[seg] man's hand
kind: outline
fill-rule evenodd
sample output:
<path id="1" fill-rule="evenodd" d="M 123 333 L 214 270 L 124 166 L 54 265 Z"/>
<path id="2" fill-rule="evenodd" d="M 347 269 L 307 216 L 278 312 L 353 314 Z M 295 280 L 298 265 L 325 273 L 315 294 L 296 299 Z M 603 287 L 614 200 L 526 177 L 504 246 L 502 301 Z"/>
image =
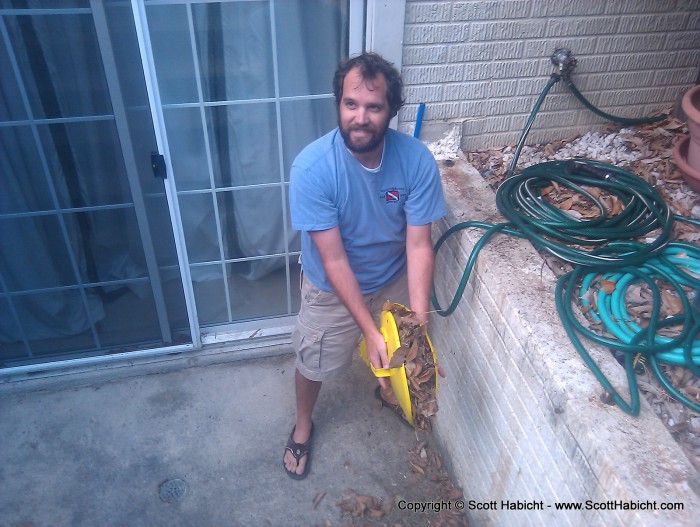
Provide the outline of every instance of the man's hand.
<path id="1" fill-rule="evenodd" d="M 366 342 L 368 358 L 371 364 L 376 368 L 388 368 L 389 364 L 386 345 L 384 338 L 380 331 L 376 330 L 363 335 Z M 388 379 L 385 377 L 378 377 L 379 384 L 386 390 L 389 386 Z"/>
<path id="2" fill-rule="evenodd" d="M 366 306 L 357 281 L 350 267 L 338 226 L 326 230 L 309 232 L 311 238 L 318 250 L 326 273 L 335 293 L 347 308 L 362 332 L 367 346 L 368 359 L 375 368 L 387 368 L 389 362 L 384 338 L 376 326 L 371 314 Z M 389 385 L 387 378 L 378 378 L 380 385 L 386 389 Z"/>

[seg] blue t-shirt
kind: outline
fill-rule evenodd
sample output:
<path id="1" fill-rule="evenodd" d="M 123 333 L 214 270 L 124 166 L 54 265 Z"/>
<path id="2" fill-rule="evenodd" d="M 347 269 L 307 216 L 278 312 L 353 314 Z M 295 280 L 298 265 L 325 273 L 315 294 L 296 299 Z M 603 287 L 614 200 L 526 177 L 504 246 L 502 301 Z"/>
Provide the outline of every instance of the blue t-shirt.
<path id="1" fill-rule="evenodd" d="M 406 224 L 425 225 L 446 215 L 438 167 L 433 157 L 425 145 L 415 138 L 391 129 L 386 132 L 383 156 L 380 167 L 373 170 L 366 169 L 347 149 L 340 133 L 337 128 L 306 147 L 297 157 L 291 167 L 289 200 L 293 228 L 301 231 L 302 265 L 305 275 L 321 290 L 332 291 L 318 252 L 308 233 L 338 226 L 350 266 L 356 277 L 363 295 L 380 289 L 406 271 Z"/>

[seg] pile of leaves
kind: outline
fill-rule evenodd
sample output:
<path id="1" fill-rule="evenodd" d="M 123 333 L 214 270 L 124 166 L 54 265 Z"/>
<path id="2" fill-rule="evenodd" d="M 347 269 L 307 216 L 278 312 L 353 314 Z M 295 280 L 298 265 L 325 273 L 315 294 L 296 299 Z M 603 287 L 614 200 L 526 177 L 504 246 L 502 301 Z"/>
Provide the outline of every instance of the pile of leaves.
<path id="1" fill-rule="evenodd" d="M 444 504 L 448 503 L 452 505 L 442 507 L 439 512 L 429 511 L 422 514 L 411 512 L 410 525 L 430 525 L 434 527 L 468 527 L 469 523 L 464 513 L 455 507 L 455 501 L 463 498 L 463 491 L 454 485 L 448 475 L 440 455 L 430 444 L 427 436 L 428 432 L 416 430 L 416 433 L 425 435 L 413 449 L 409 450 L 409 465 L 412 471 L 421 475 L 432 484 L 430 489 L 424 489 L 418 501 Z M 372 522 L 383 522 L 371 524 L 385 527 L 406 527 L 405 521 L 397 522 L 392 520 L 393 504 L 405 498 L 393 495 L 390 500 L 385 501 L 374 496 L 358 494 L 354 489 L 346 489 L 336 504 L 346 516 L 350 516 L 350 523 L 345 523 L 340 527 L 354 527 L 358 525 L 368 526 Z M 360 520 L 364 523 L 356 524 L 355 520 Z M 325 527 L 331 527 L 328 521 Z"/>
<path id="2" fill-rule="evenodd" d="M 700 196 L 685 183 L 682 173 L 673 160 L 672 147 L 688 132 L 684 122 L 669 114 L 664 121 L 625 128 L 610 126 L 603 132 L 570 137 L 543 145 L 540 144 L 524 147 L 518 161 L 518 169 L 541 162 L 583 157 L 613 164 L 638 175 L 657 189 L 674 213 L 688 217 L 700 218 Z M 700 471 L 700 415 L 691 411 L 669 395 L 640 359 L 637 369 L 640 390 L 654 411 L 683 449 L 691 463 Z M 467 159 L 482 175 L 495 191 L 507 175 L 514 152 L 513 145 L 500 148 L 464 153 Z M 571 215 L 580 218 L 590 218 L 598 215 L 592 204 L 574 192 L 560 185 L 553 184 L 544 198 Z M 629 289 L 625 298 L 627 308 L 637 324 L 644 327 L 648 324 L 652 296 L 647 287 L 640 284 Z M 661 370 L 683 394 L 700 402 L 700 379 L 685 367 L 662 364 Z M 662 301 L 660 319 L 680 313 L 682 309 L 680 299 L 671 287 L 661 289 Z M 675 221 L 673 235 L 675 240 L 697 244 L 700 239 L 700 230 L 689 223 Z M 542 254 L 543 259 L 557 277 L 570 269 L 570 265 L 554 257 Z M 615 196 L 600 195 L 601 199 L 612 214 L 619 213 L 623 206 Z M 599 287 L 603 289 L 615 287 L 601 279 Z M 589 318 L 587 322 L 594 331 L 598 322 Z M 688 298 L 693 301 L 698 292 L 687 291 Z"/>
<path id="3" fill-rule="evenodd" d="M 341 498 L 336 504 L 343 512 L 354 518 L 365 517 L 376 519 L 382 518 L 390 512 L 392 508 L 392 501 L 385 502 L 379 498 L 367 495 L 361 495 L 352 489 L 346 489 Z"/>
<path id="4" fill-rule="evenodd" d="M 461 489 L 455 486 L 453 482 L 448 476 L 439 453 L 433 449 L 425 436 L 413 450 L 409 451 L 409 465 L 413 471 L 422 475 L 435 485 L 436 497 L 433 501 L 448 502 L 454 504 L 456 500 L 463 499 L 463 493 Z M 465 515 L 453 508 L 444 508 L 438 514 L 438 519 L 431 525 L 446 527 L 456 527 L 468 525 Z"/>
<path id="5" fill-rule="evenodd" d="M 431 346 L 428 340 L 425 328 L 417 319 L 414 312 L 401 305 L 387 301 L 382 305 L 382 310 L 391 312 L 395 321 L 399 337 L 400 347 L 394 351 L 389 364 L 389 368 L 395 368 L 404 365 L 407 380 L 414 426 L 419 429 L 428 431 L 432 429 L 430 418 L 437 413 L 438 408 L 436 394 L 437 367 Z"/>
<path id="6" fill-rule="evenodd" d="M 454 506 L 454 502 L 463 496 L 462 490 L 454 485 L 439 454 L 431 445 L 428 438 L 432 430 L 431 419 L 438 411 L 436 392 L 438 367 L 424 327 L 417 318 L 415 313 L 402 305 L 386 301 L 381 310 L 391 312 L 397 328 L 400 346 L 392 354 L 389 367 L 394 368 L 404 365 L 405 369 L 417 443 L 415 448 L 408 451 L 408 464 L 411 471 L 424 477 L 431 485 L 432 490 L 418 498 L 420 502 L 452 503 L 451 507 L 442 508 L 438 513 L 430 512 L 429 524 L 435 527 L 468 527 L 467 517 Z M 374 496 L 358 494 L 354 489 L 346 489 L 341 498 L 336 504 L 346 516 L 350 516 L 350 522 L 341 527 L 353 527 L 358 519 L 363 521 L 362 525 L 369 525 L 368 521 L 385 521 L 381 525 L 385 527 L 403 526 L 403 523 L 391 523 L 390 519 L 394 502 L 402 498 L 397 495 L 386 501 Z M 426 516 L 412 512 L 412 518 L 418 526 L 425 524 Z"/>

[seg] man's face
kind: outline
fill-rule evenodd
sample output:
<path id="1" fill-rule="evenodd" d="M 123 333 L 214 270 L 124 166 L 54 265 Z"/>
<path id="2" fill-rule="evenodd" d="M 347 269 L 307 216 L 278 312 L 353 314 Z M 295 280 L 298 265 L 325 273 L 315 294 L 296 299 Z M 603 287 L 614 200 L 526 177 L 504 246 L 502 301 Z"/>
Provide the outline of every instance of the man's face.
<path id="1" fill-rule="evenodd" d="M 386 83 L 382 73 L 371 79 L 362 79 L 358 68 L 353 68 L 347 74 L 344 80 L 342 96 L 338 110 L 339 127 L 341 134 L 348 149 L 355 154 L 367 154 L 379 151 L 383 145 L 383 138 L 390 122 L 388 101 L 386 95 Z"/>

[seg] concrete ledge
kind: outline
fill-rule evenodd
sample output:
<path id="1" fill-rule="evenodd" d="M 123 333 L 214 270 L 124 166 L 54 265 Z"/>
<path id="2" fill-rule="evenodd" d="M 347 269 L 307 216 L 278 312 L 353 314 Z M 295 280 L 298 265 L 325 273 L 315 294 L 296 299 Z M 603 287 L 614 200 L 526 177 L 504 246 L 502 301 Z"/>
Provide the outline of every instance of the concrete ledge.
<path id="1" fill-rule="evenodd" d="M 482 251 L 457 310 L 450 317 L 431 316 L 431 337 L 448 376 L 439 386 L 440 411 L 434 428 L 453 465 L 454 472 L 474 510 L 467 511 L 476 525 L 593 525 L 696 526 L 700 511 L 696 470 L 643 399 L 641 416 L 634 418 L 600 400 L 602 389 L 572 346 L 557 315 L 554 300 L 555 276 L 527 241 L 499 234 Z M 495 204 L 494 193 L 471 166 L 461 158 L 452 167 L 441 167 L 449 214 L 436 231 L 443 233 L 449 225 L 468 220 L 502 221 Z M 435 284 L 441 306 L 447 308 L 460 280 L 465 262 L 482 231 L 470 230 L 456 234 L 441 248 L 436 261 Z M 592 350 L 592 355 L 621 394 L 625 395 L 624 371 L 605 349 Z M 581 504 L 583 510 L 557 511 L 555 503 Z M 680 503 L 683 510 L 660 510 L 667 503 Z M 527 504 L 531 510 L 509 510 L 504 502 L 514 507 Z M 587 501 L 596 509 L 585 510 Z"/>

